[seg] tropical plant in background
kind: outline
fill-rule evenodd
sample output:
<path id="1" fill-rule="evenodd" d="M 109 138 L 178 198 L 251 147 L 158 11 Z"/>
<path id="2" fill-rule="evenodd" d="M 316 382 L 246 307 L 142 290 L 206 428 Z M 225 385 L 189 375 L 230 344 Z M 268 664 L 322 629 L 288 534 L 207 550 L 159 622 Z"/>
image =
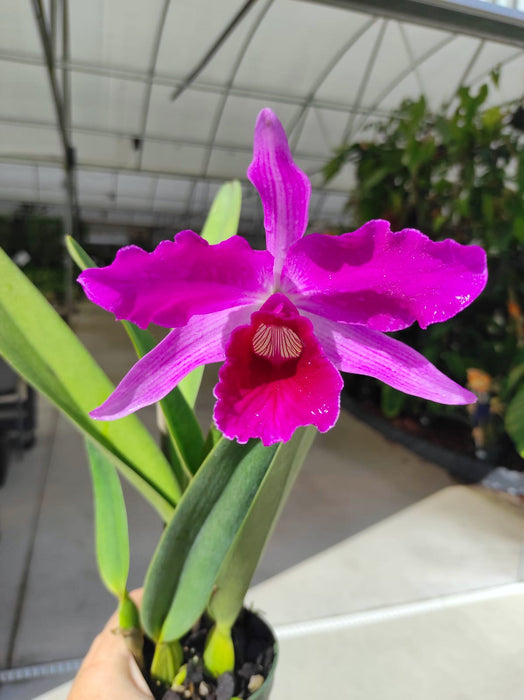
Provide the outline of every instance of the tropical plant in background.
<path id="1" fill-rule="evenodd" d="M 400 390 L 435 401 L 461 405 L 476 401 L 474 395 L 440 372 L 425 357 L 384 333 L 419 323 L 421 327 L 450 318 L 468 306 L 483 290 L 487 276 L 484 250 L 449 240 L 436 243 L 412 228 L 393 233 L 387 221 L 375 220 L 343 236 L 305 235 L 311 183 L 293 161 L 284 129 L 268 108 L 260 113 L 255 127 L 254 158 L 247 174 L 262 198 L 267 245 L 266 251 L 254 251 L 237 233 L 240 210 L 240 184 L 225 184 L 215 200 L 201 236 L 185 230 L 148 253 L 133 245 L 121 250 L 111 265 L 98 269 L 76 241 L 68 239 L 69 252 L 83 271 L 79 279 L 88 297 L 123 321 L 139 359 L 115 390 L 70 329 L 4 253 L 0 255 L 0 351 L 13 367 L 63 411 L 85 435 L 94 489 L 97 558 L 102 580 L 119 601 L 121 633 L 158 697 L 170 686 L 183 697 L 199 697 L 195 672 L 209 684 L 242 669 L 235 635 L 246 592 L 262 552 L 317 430 L 325 432 L 334 425 L 340 412 L 341 371 L 373 376 Z M 140 611 L 128 596 L 127 581 L 130 556 L 125 505 L 117 472 L 129 480 L 158 512 L 166 526 L 148 570 Z M 205 438 L 193 412 L 205 364 L 223 361 L 216 390 L 215 426 Z M 248 667 L 256 672 L 237 676 L 227 697 L 268 697 L 267 683 L 256 689 L 269 670 L 254 658 Z M 159 402 L 165 429 L 162 451 L 134 414 L 139 407 Z M 172 329 L 159 344 L 146 328 L 151 322 Z M 200 658 L 193 647 L 195 631 L 205 630 Z"/>
<path id="2" fill-rule="evenodd" d="M 23 268 L 24 272 L 40 291 L 53 303 L 62 302 L 64 293 L 65 280 L 63 260 L 63 239 L 64 235 L 63 220 L 59 217 L 51 216 L 45 212 L 44 207 L 36 205 L 22 204 L 9 216 L 0 216 L 0 247 Z"/>
<path id="3" fill-rule="evenodd" d="M 323 172 L 329 181 L 348 162 L 355 163 L 357 183 L 348 200 L 348 208 L 356 226 L 372 215 L 389 219 L 395 228 L 412 227 L 426 231 L 435 240 L 451 237 L 462 244 L 478 243 L 487 251 L 490 277 L 486 290 L 472 314 L 469 310 L 444 325 L 434 326 L 424 333 L 411 329 L 400 337 L 414 346 L 433 362 L 437 362 L 458 381 L 465 382 L 468 368 L 477 368 L 490 375 L 497 405 L 492 412 L 494 431 L 506 430 L 524 456 L 524 291 L 524 106 L 485 107 L 490 91 L 496 88 L 497 75 L 493 74 L 491 83 L 482 85 L 476 93 L 466 87 L 460 88 L 452 105 L 435 114 L 431 112 L 424 98 L 404 102 L 392 118 L 373 125 L 374 139 L 341 146 Z M 389 417 L 403 412 L 419 416 L 427 412 L 427 407 L 387 387 L 382 392 L 382 409 Z M 506 404 L 505 423 L 499 419 L 500 401 Z"/>

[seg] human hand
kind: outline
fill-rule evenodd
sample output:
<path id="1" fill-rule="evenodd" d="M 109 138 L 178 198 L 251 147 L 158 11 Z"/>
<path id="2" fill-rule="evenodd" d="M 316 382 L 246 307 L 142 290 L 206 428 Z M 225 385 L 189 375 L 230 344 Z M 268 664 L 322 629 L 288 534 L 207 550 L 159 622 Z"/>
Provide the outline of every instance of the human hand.
<path id="1" fill-rule="evenodd" d="M 113 632 L 118 626 L 118 614 L 115 612 L 99 635 L 94 640 L 77 674 L 67 700 L 112 700 L 117 697 L 127 700 L 149 700 L 153 697 L 134 659 L 127 649 L 121 636 Z M 141 602 L 142 594 L 142 589 L 131 592 L 131 596 L 137 605 Z"/>

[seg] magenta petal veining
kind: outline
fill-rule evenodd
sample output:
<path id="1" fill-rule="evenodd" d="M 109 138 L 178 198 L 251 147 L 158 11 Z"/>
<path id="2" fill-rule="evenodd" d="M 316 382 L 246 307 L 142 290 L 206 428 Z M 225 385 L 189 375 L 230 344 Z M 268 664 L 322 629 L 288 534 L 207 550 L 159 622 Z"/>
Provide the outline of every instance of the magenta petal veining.
<path id="1" fill-rule="evenodd" d="M 264 221 L 267 249 L 275 257 L 275 276 L 279 274 L 291 244 L 302 237 L 307 227 L 311 187 L 308 177 L 294 164 L 285 132 L 276 115 L 270 109 L 265 109 L 260 112 L 256 121 L 254 139 L 254 153 L 253 160 L 247 171 L 248 177 L 258 191 L 264 210 Z"/>
<path id="2" fill-rule="evenodd" d="M 376 220 L 367 223 L 356 231 L 338 236 L 312 234 L 301 239 L 290 249 L 282 275 L 282 286 L 296 301 L 299 308 L 340 322 L 358 324 L 380 331 L 393 331 L 405 328 L 417 321 L 423 329 L 433 323 L 447 320 L 468 306 L 484 288 L 487 278 L 486 256 L 484 250 L 477 246 L 463 246 L 450 239 L 436 243 L 417 230 L 407 228 L 394 234 L 388 221 Z"/>
<path id="3" fill-rule="evenodd" d="M 330 320 L 310 315 L 315 331 L 327 356 L 340 371 L 374 377 L 399 390 L 414 396 L 449 405 L 474 403 L 477 399 L 475 395 L 452 380 L 441 372 L 422 355 L 403 343 L 382 333 L 362 326 L 336 323 Z"/>
<path id="4" fill-rule="evenodd" d="M 250 304 L 260 300 L 260 294 L 269 289 L 272 282 L 272 256 L 265 251 L 255 251 L 242 237 L 234 236 L 212 247 L 194 231 L 184 231 L 177 234 L 173 241 L 163 240 L 151 254 L 136 246 L 128 246 L 119 251 L 114 262 L 107 267 L 90 269 L 81 273 L 78 279 L 89 299 L 114 314 L 118 320 L 125 319 L 145 328 L 151 323 L 167 327 L 183 326 L 193 314 L 207 314 L 243 304 Z"/>
<path id="5" fill-rule="evenodd" d="M 116 389 L 102 405 L 90 413 L 91 417 L 104 420 L 113 420 L 127 415 L 143 407 L 156 402 L 163 398 L 192 370 L 204 364 L 223 361 L 225 357 L 225 347 L 233 328 L 248 320 L 255 307 L 247 306 L 234 309 L 228 309 L 208 314 L 203 320 L 201 316 L 193 316 L 185 326 L 173 329 L 157 346 L 138 361 L 121 381 Z"/>

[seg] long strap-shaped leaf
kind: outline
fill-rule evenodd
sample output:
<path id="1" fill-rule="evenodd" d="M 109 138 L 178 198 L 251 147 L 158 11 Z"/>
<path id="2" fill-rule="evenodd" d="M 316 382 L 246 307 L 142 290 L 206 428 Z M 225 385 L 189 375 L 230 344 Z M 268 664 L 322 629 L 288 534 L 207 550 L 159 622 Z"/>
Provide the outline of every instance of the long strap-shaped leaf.
<path id="1" fill-rule="evenodd" d="M 204 443 L 203 435 L 194 413 L 179 388 L 175 387 L 164 399 L 159 402 L 163 412 L 174 450 L 173 458 L 179 463 L 175 466 L 179 472 L 178 479 L 184 486 L 198 468 L 202 458 Z M 123 325 L 131 340 L 138 357 L 142 357 L 156 346 L 156 342 L 153 336 L 147 331 L 140 328 L 131 322 L 123 321 Z M 66 239 L 66 245 L 71 256 L 80 269 L 93 268 L 97 265 L 76 240 L 69 236 Z"/>
<path id="2" fill-rule="evenodd" d="M 108 590 L 121 600 L 125 597 L 130 558 L 127 515 L 123 493 L 116 470 L 113 465 L 93 442 L 86 438 L 86 445 L 93 486 L 95 523 L 95 547 L 98 566 L 100 575 Z"/>
<path id="3" fill-rule="evenodd" d="M 234 180 L 226 183 L 221 187 L 215 197 L 203 228 L 201 232 L 202 237 L 211 244 L 216 244 L 236 234 L 238 229 L 241 207 L 241 186 L 238 180 Z"/>
<path id="4" fill-rule="evenodd" d="M 297 429 L 291 441 L 282 445 L 275 456 L 255 497 L 246 518 L 238 532 L 234 542 L 225 559 L 215 582 L 215 587 L 208 610 L 216 621 L 228 627 L 232 626 L 242 608 L 244 599 L 258 563 L 292 486 L 316 435 L 316 428 L 310 427 Z"/>
<path id="5" fill-rule="evenodd" d="M 113 389 L 112 384 L 73 332 L 4 252 L 0 250 L 0 353 L 25 379 L 54 403 L 85 433 L 103 448 L 126 478 L 149 500 L 166 521 L 172 516 L 173 508 L 180 496 L 180 490 L 167 461 L 151 436 L 135 415 L 112 422 L 97 422 L 88 417 L 88 411 L 102 403 Z"/>
<path id="6" fill-rule="evenodd" d="M 257 493 L 281 446 L 264 447 L 259 441 L 251 441 L 245 446 L 223 438 L 208 456 L 178 505 L 174 517 L 164 533 L 147 574 L 142 609 L 142 620 L 146 631 L 156 641 L 169 641 L 180 638 L 194 623 L 205 609 L 224 558 L 233 543 Z"/>

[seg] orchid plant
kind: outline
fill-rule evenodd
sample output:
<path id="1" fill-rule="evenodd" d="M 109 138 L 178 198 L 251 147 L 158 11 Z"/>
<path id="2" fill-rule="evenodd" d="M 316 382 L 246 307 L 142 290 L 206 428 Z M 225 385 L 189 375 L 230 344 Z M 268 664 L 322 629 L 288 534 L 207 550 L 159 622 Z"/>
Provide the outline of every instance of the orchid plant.
<path id="1" fill-rule="evenodd" d="M 316 432 L 332 429 L 340 413 L 341 371 L 370 375 L 405 393 L 448 404 L 471 404 L 477 398 L 438 370 L 426 358 L 387 334 L 417 322 L 423 328 L 454 316 L 478 296 L 487 282 L 485 251 L 448 240 L 436 243 L 415 229 L 392 232 L 387 221 L 372 220 L 354 232 L 337 236 L 306 234 L 311 184 L 294 162 L 283 127 L 270 109 L 263 109 L 255 123 L 254 158 L 247 172 L 263 203 L 267 250 L 254 250 L 237 232 L 240 208 L 240 184 L 231 182 L 220 191 L 201 234 L 185 230 L 148 253 L 134 245 L 121 249 L 111 265 L 98 269 L 75 241 L 68 240 L 69 251 L 83 270 L 78 278 L 88 298 L 123 321 L 140 358 L 114 390 L 78 340 L 5 255 L 1 257 L 0 351 L 24 377 L 52 400 L 85 433 L 94 487 L 97 553 L 102 580 L 120 601 L 120 623 L 134 656 L 143 665 L 143 633 L 154 645 L 150 676 L 166 686 L 184 682 L 183 637 L 204 613 L 213 621 L 202 656 L 208 673 L 217 677 L 236 666 L 232 631 L 259 558 Z M 131 481 L 156 508 L 167 524 L 148 571 L 140 612 L 126 592 L 129 554 L 125 505 L 116 469 Z M 205 440 L 193 409 L 204 365 L 222 361 L 215 392 L 214 427 Z M 132 413 L 157 401 L 163 413 L 166 436 L 162 452 Z M 158 345 L 146 329 L 150 323 L 171 329 Z"/>

